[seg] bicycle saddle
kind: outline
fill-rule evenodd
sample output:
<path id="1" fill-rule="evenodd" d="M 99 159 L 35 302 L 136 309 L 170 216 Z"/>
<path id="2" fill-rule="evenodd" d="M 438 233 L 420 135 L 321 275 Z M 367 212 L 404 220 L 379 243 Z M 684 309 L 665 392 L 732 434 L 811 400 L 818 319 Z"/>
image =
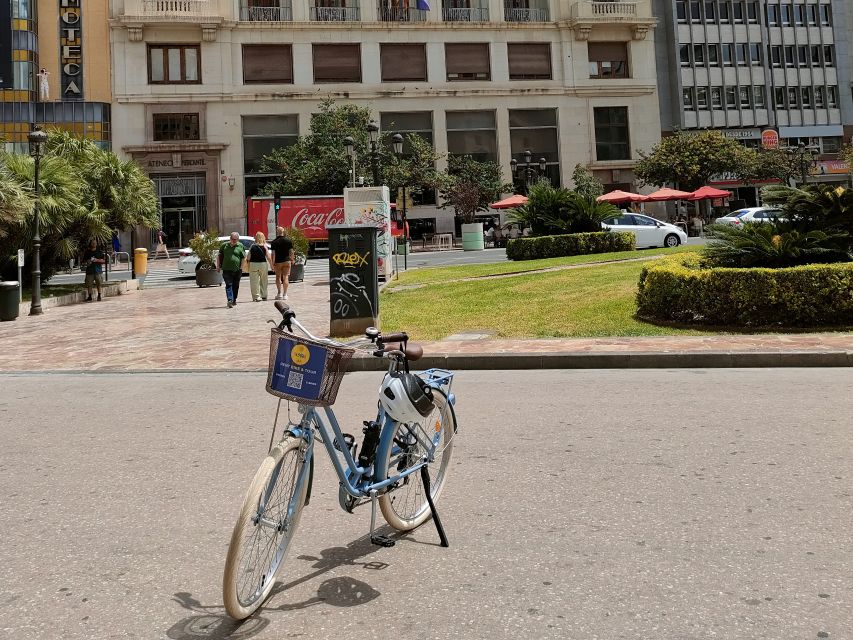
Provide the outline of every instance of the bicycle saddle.
<path id="1" fill-rule="evenodd" d="M 402 342 L 392 342 L 390 343 L 385 343 L 382 349 L 386 352 L 395 351 L 402 351 L 405 355 L 406 359 L 413 362 L 419 360 L 423 355 L 423 348 L 419 345 L 409 342 L 404 350 Z"/>

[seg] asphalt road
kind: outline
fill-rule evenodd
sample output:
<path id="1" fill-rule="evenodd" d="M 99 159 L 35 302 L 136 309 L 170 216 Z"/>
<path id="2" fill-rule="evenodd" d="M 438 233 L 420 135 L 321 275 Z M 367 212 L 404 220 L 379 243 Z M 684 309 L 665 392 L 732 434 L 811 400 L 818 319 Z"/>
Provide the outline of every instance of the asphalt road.
<path id="1" fill-rule="evenodd" d="M 344 514 L 336 504 L 337 484 L 327 460 L 319 465 L 312 502 L 306 510 L 276 593 L 256 617 L 238 627 L 222 615 L 220 582 L 227 542 L 244 492 L 265 451 L 276 400 L 264 392 L 264 377 L 252 374 L 0 376 L 0 550 L 0 638 L 23 639 L 369 638 L 691 639 L 797 639 L 853 637 L 853 485 L 851 425 L 853 370 L 580 371 L 464 372 L 457 377 L 459 432 L 449 481 L 439 505 L 451 545 L 443 550 L 430 523 L 385 550 L 365 542 L 370 513 Z M 379 374 L 349 374 L 336 407 L 347 431 L 355 431 L 369 414 Z"/>

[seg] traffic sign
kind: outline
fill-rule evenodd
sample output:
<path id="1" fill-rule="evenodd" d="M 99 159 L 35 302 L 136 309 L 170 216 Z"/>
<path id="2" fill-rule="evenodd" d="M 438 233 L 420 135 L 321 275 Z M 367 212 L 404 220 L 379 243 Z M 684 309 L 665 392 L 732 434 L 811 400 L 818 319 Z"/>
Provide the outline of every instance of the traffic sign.
<path id="1" fill-rule="evenodd" d="M 24 249 L 19 249 L 18 252 L 17 261 L 18 267 L 23 267 L 25 263 L 25 253 Z"/>

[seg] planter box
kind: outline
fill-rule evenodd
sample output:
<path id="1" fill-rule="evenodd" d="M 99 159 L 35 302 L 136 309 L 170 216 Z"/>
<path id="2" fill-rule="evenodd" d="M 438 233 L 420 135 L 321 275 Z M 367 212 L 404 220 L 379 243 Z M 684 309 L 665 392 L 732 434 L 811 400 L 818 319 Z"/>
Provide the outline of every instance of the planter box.
<path id="1" fill-rule="evenodd" d="M 300 281 L 304 281 L 304 274 L 305 264 L 298 264 L 294 262 L 291 266 L 290 274 L 288 278 L 289 282 Z"/>
<path id="2" fill-rule="evenodd" d="M 212 286 L 217 286 L 223 284 L 223 279 L 221 273 L 214 269 L 198 269 L 196 272 L 196 282 L 199 287 Z"/>

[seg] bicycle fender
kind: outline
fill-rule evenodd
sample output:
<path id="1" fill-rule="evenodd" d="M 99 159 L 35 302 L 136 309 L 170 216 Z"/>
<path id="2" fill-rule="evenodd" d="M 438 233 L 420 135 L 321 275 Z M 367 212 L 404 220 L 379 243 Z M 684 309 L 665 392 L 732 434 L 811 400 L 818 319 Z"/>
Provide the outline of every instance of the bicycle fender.
<path id="1" fill-rule="evenodd" d="M 311 495 L 313 483 L 314 467 L 314 457 L 312 454 L 309 461 L 309 470 L 308 485 L 307 489 L 306 498 L 304 505 L 307 506 L 310 502 Z"/>

